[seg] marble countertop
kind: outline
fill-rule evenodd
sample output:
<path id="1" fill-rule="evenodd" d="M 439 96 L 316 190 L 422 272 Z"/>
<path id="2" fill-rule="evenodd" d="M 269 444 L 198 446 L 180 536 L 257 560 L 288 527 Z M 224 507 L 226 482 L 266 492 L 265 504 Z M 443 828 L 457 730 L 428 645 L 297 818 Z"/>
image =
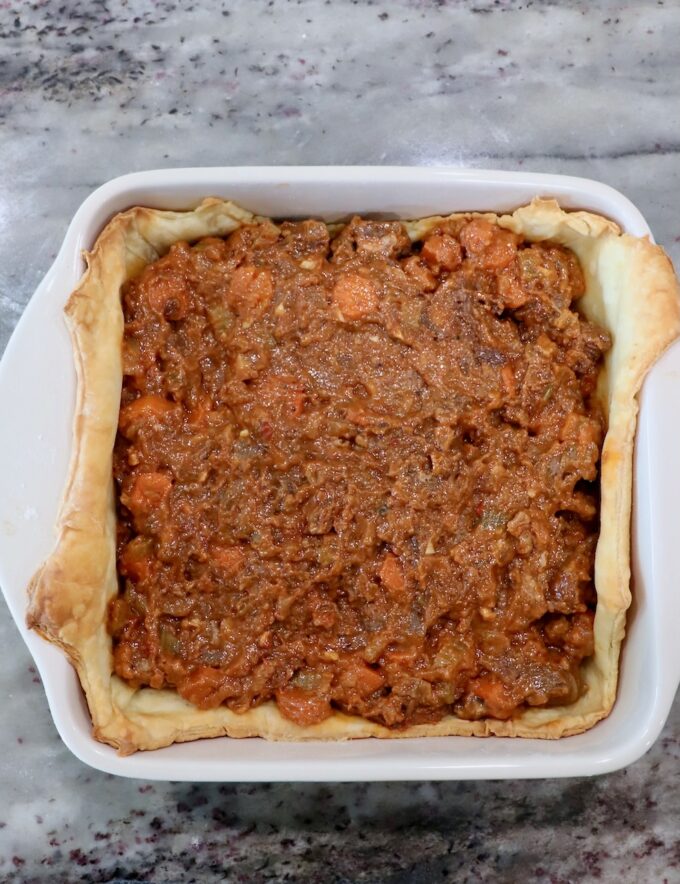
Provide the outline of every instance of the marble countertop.
<path id="1" fill-rule="evenodd" d="M 0 0 L 0 349 L 53 258 L 76 207 L 93 188 L 115 175 L 145 168 L 234 164 L 349 163 L 440 164 L 569 173 L 600 179 L 625 192 L 645 214 L 658 240 L 680 265 L 680 108 L 676 90 L 680 67 L 680 10 L 672 0 L 622 3 L 485 0 L 332 0 L 259 0 L 187 4 L 165 0 L 46 0 L 32 4 Z M 596 779 L 430 784 L 304 785 L 195 785 L 119 780 L 84 767 L 64 748 L 52 724 L 39 679 L 5 607 L 0 601 L 0 879 L 4 881 L 237 881 L 370 882 L 499 881 L 503 882 L 680 881 L 680 700 L 653 750 L 627 770 Z"/>

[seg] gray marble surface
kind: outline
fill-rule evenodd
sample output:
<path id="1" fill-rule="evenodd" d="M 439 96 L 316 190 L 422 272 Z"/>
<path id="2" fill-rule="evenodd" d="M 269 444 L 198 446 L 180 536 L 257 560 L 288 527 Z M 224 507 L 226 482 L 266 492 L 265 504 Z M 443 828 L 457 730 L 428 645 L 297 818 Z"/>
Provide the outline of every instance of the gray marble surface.
<path id="1" fill-rule="evenodd" d="M 680 100 L 680 5 L 672 0 L 630 3 L 485 0 L 398 0 L 380 3 L 320 0 L 181 3 L 168 0 L 1 0 L 0 5 L 0 351 L 61 241 L 69 219 L 88 191 L 115 175 L 138 169 L 189 165 L 323 163 L 444 164 L 571 173 L 601 179 L 625 192 L 644 212 L 658 239 L 680 264 Z M 628 770 L 597 779 L 495 783 L 233 786 L 148 783 L 115 779 L 83 767 L 63 747 L 52 724 L 42 688 L 4 605 L 0 601 L 0 881 L 243 881 L 368 882 L 499 881 L 503 882 L 680 881 L 680 700 L 654 749 Z"/>

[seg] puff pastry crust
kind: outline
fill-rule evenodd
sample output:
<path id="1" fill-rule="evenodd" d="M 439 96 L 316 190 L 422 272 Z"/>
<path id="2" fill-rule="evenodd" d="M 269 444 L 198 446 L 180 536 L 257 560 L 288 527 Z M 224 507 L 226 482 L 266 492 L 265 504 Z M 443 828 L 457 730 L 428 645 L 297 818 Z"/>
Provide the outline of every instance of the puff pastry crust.
<path id="1" fill-rule="evenodd" d="M 117 748 L 123 754 L 206 737 L 263 737 L 274 740 L 340 740 L 365 737 L 395 738 L 456 735 L 556 738 L 582 732 L 610 713 L 616 694 L 619 655 L 630 598 L 630 528 L 634 441 L 640 388 L 647 370 L 680 332 L 680 289 L 671 264 L 661 247 L 623 233 L 610 220 L 585 212 L 564 212 L 554 200 L 537 200 L 509 215 L 485 215 L 531 241 L 553 240 L 575 251 L 586 277 L 586 293 L 578 304 L 585 317 L 607 328 L 614 340 L 605 362 L 598 391 L 608 423 L 601 464 L 601 527 L 594 566 L 597 600 L 594 655 L 583 666 L 588 690 L 571 706 L 526 709 L 511 720 L 466 721 L 450 715 L 438 722 L 393 731 L 367 720 L 337 712 L 317 726 L 300 727 L 282 717 L 274 703 L 267 703 L 240 715 L 224 707 L 201 711 L 170 690 L 134 689 L 112 673 L 112 647 L 106 624 L 107 604 L 118 591 L 115 548 L 116 517 L 112 476 L 112 452 L 117 426 L 122 378 L 121 351 L 123 324 L 120 287 L 180 239 L 195 240 L 208 235 L 222 236 L 258 218 L 231 202 L 208 198 L 192 212 L 169 212 L 137 207 L 114 217 L 85 256 L 87 269 L 65 308 L 77 370 L 77 389 L 70 470 L 57 523 L 55 548 L 29 584 L 28 624 L 67 653 L 77 672 L 91 712 L 94 737 Z M 411 239 L 418 240 L 443 219 L 435 217 L 405 223 Z"/>

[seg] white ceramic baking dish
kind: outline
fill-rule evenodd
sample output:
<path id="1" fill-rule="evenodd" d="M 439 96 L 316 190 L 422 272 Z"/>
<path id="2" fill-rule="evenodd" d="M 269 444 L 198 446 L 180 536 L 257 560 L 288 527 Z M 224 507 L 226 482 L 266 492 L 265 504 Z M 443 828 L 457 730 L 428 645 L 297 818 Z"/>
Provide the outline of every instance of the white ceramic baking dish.
<path id="1" fill-rule="evenodd" d="M 636 453 L 633 529 L 634 597 L 623 654 L 618 697 L 611 716 L 586 733 L 556 741 L 459 737 L 382 741 L 368 739 L 344 743 L 273 743 L 258 739 L 203 740 L 121 758 L 112 749 L 92 739 L 88 712 L 74 671 L 61 652 L 25 628 L 26 584 L 54 543 L 53 528 L 69 462 L 75 383 L 70 341 L 62 316 L 63 305 L 84 269 L 80 250 L 90 247 L 104 224 L 113 214 L 136 204 L 175 209 L 191 208 L 205 196 L 230 197 L 253 211 L 277 217 L 313 216 L 337 219 L 355 212 L 407 218 L 464 210 L 512 210 L 537 195 L 556 197 L 564 208 L 586 209 L 606 215 L 635 236 L 651 233 L 639 211 L 623 195 L 598 182 L 561 176 L 440 168 L 337 167 L 188 169 L 131 174 L 109 182 L 86 199 L 72 221 L 59 254 L 25 310 L 0 365 L 0 583 L 18 627 L 38 666 L 57 729 L 69 749 L 85 763 L 109 773 L 151 779 L 205 781 L 344 781 L 548 777 L 605 773 L 633 762 L 651 746 L 664 724 L 680 679 L 680 644 L 676 636 L 680 607 L 676 575 L 679 534 L 676 507 L 680 497 L 680 465 L 675 442 L 680 431 L 676 389 L 680 383 L 680 346 L 673 347 L 654 368 L 644 386 Z"/>

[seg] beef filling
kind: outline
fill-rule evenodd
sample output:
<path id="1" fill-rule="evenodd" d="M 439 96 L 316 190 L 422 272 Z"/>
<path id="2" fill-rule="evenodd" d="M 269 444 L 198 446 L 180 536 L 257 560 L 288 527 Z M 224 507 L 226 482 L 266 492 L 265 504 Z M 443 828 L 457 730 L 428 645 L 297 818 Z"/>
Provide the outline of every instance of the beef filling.
<path id="1" fill-rule="evenodd" d="M 607 332 L 583 319 L 573 306 L 585 289 L 576 256 L 558 245 L 530 243 L 482 218 L 443 222 L 421 242 L 411 243 L 403 224 L 356 218 L 333 238 L 322 222 L 251 224 L 226 237 L 178 243 L 124 287 L 123 390 L 113 468 L 118 501 L 118 567 L 121 589 L 108 610 L 116 674 L 134 686 L 172 687 L 200 709 L 226 705 L 237 713 L 274 699 L 282 715 L 304 726 L 322 721 L 336 708 L 396 728 L 445 716 L 509 718 L 527 706 L 573 703 L 583 691 L 581 662 L 593 653 L 593 561 L 598 532 L 597 476 L 605 422 L 594 396 L 603 353 L 611 346 Z"/>

